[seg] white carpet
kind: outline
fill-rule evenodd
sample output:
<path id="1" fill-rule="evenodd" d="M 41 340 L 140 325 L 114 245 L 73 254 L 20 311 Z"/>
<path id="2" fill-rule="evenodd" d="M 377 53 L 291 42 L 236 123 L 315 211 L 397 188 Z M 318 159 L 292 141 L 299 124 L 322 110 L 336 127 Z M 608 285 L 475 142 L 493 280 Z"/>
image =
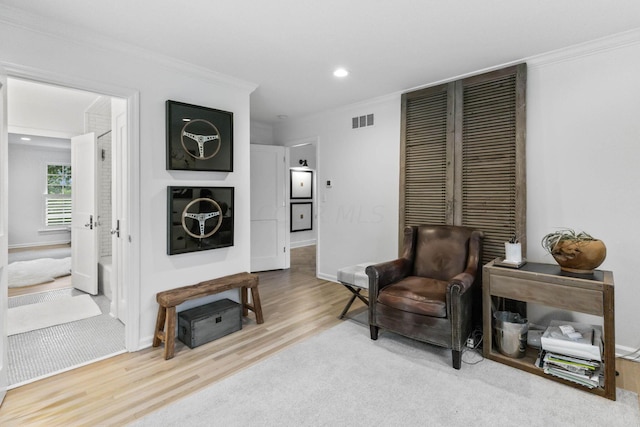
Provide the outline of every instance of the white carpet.
<path id="1" fill-rule="evenodd" d="M 22 333 L 84 319 L 91 317 L 101 315 L 101 310 L 88 294 L 57 300 L 19 306 L 8 309 L 8 336 Z"/>
<path id="2" fill-rule="evenodd" d="M 341 324 L 277 354 L 272 357 L 145 417 L 132 424 L 138 426 L 450 426 L 487 426 L 514 425 L 519 427 L 532 426 L 640 426 L 640 413 L 636 394 L 618 389 L 615 402 L 488 360 L 472 365 L 463 363 L 461 370 L 452 369 L 450 351 L 410 340 L 382 331 L 378 341 L 370 341 L 368 327 L 349 320 Z M 466 351 L 462 360 L 481 359 L 476 353 Z"/>
<path id="3" fill-rule="evenodd" d="M 11 263 L 7 266 L 8 278 L 8 284 L 9 288 L 19 287 L 32 285 L 49 282 L 54 280 L 54 278 L 64 276 L 70 274 L 71 270 L 71 257 L 67 257 L 61 259 L 47 258 L 43 258 L 26 261 L 18 261 Z"/>

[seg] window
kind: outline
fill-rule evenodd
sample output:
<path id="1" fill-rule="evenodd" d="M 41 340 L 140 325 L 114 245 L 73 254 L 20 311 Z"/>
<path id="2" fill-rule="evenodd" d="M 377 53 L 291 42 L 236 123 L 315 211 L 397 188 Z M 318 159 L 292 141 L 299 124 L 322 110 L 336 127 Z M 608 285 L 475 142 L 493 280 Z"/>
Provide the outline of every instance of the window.
<path id="1" fill-rule="evenodd" d="M 71 165 L 49 164 L 48 163 L 46 173 L 45 214 L 45 227 L 51 227 L 71 225 L 72 202 L 71 195 Z"/>
<path id="2" fill-rule="evenodd" d="M 515 234 L 526 249 L 525 134 L 525 98 L 526 64 L 511 67 L 453 82 L 404 94 L 402 100 L 401 183 L 400 194 L 400 236 L 405 226 L 424 224 L 448 224 L 469 226 L 483 231 L 485 235 L 483 246 L 483 264 L 504 254 L 504 244 Z"/>

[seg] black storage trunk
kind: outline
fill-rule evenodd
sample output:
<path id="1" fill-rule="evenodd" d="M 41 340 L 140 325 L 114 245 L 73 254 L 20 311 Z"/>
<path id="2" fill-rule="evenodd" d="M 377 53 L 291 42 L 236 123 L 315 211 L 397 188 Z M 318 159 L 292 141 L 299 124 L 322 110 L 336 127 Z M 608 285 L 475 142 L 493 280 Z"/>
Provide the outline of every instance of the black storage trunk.
<path id="1" fill-rule="evenodd" d="M 183 311 L 178 314 L 178 339 L 190 347 L 193 348 L 214 340 L 239 330 L 242 328 L 242 320 L 241 305 L 228 299 L 218 301 Z"/>

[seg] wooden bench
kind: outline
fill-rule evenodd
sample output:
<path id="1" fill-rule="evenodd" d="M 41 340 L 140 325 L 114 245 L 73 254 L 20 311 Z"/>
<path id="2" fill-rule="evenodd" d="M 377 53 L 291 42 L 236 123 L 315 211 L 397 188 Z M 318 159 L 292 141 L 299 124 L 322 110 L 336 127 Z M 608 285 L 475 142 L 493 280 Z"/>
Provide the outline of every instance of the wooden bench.
<path id="1" fill-rule="evenodd" d="M 178 288 L 157 293 L 156 297 L 159 307 L 153 341 L 153 347 L 158 347 L 162 341 L 165 345 L 164 356 L 166 360 L 174 358 L 176 317 L 176 306 L 187 301 L 241 287 L 241 295 L 243 315 L 247 317 L 249 309 L 255 313 L 257 323 L 261 324 L 264 322 L 258 289 L 258 275 L 243 272 L 202 282 L 197 284 Z M 248 289 L 251 289 L 252 305 L 248 301 Z"/>

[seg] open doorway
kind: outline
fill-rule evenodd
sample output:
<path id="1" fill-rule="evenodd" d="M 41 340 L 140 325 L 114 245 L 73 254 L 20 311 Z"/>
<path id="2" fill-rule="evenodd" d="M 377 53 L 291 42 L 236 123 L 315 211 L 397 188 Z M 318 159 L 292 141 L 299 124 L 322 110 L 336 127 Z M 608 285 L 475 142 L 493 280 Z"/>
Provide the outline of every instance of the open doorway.
<path id="1" fill-rule="evenodd" d="M 315 246 L 317 241 L 318 220 L 318 200 L 317 157 L 317 145 L 315 139 L 309 139 L 308 141 L 300 142 L 290 146 L 290 168 L 292 189 L 290 192 L 291 202 L 293 206 L 291 210 L 291 248 L 299 248 L 309 246 Z M 306 195 L 304 191 L 296 193 L 296 186 L 298 190 L 305 188 L 299 186 L 305 182 L 304 178 L 294 184 L 294 177 L 296 173 L 301 173 L 306 177 L 310 184 L 310 188 Z M 309 219 L 305 222 L 305 208 L 309 215 Z M 295 210 L 296 206 L 300 209 Z"/>
<path id="2" fill-rule="evenodd" d="M 123 142 L 119 140 L 118 117 L 126 116 L 126 101 L 122 99 L 20 79 L 9 78 L 7 82 L 8 128 L 8 183 L 9 311 L 8 366 L 9 386 L 13 387 L 125 351 L 125 322 L 122 306 L 126 304 L 122 283 L 118 281 L 118 257 L 113 238 L 119 233 L 117 205 L 112 191 L 120 166 L 113 149 Z M 74 198 L 82 184 L 95 199 L 95 211 L 81 219 L 80 230 L 90 230 L 90 241 L 73 239 L 72 234 L 79 235 L 78 229 L 74 230 L 74 216 L 79 204 Z M 92 250 L 96 254 L 89 259 L 89 280 L 95 280 L 95 289 L 78 286 L 77 265 L 80 259 L 85 260 Z M 90 135 L 90 154 L 72 148 L 71 140 L 81 134 Z M 92 176 L 92 181 L 73 175 L 81 169 Z M 87 172 L 85 165 L 96 165 Z"/>

